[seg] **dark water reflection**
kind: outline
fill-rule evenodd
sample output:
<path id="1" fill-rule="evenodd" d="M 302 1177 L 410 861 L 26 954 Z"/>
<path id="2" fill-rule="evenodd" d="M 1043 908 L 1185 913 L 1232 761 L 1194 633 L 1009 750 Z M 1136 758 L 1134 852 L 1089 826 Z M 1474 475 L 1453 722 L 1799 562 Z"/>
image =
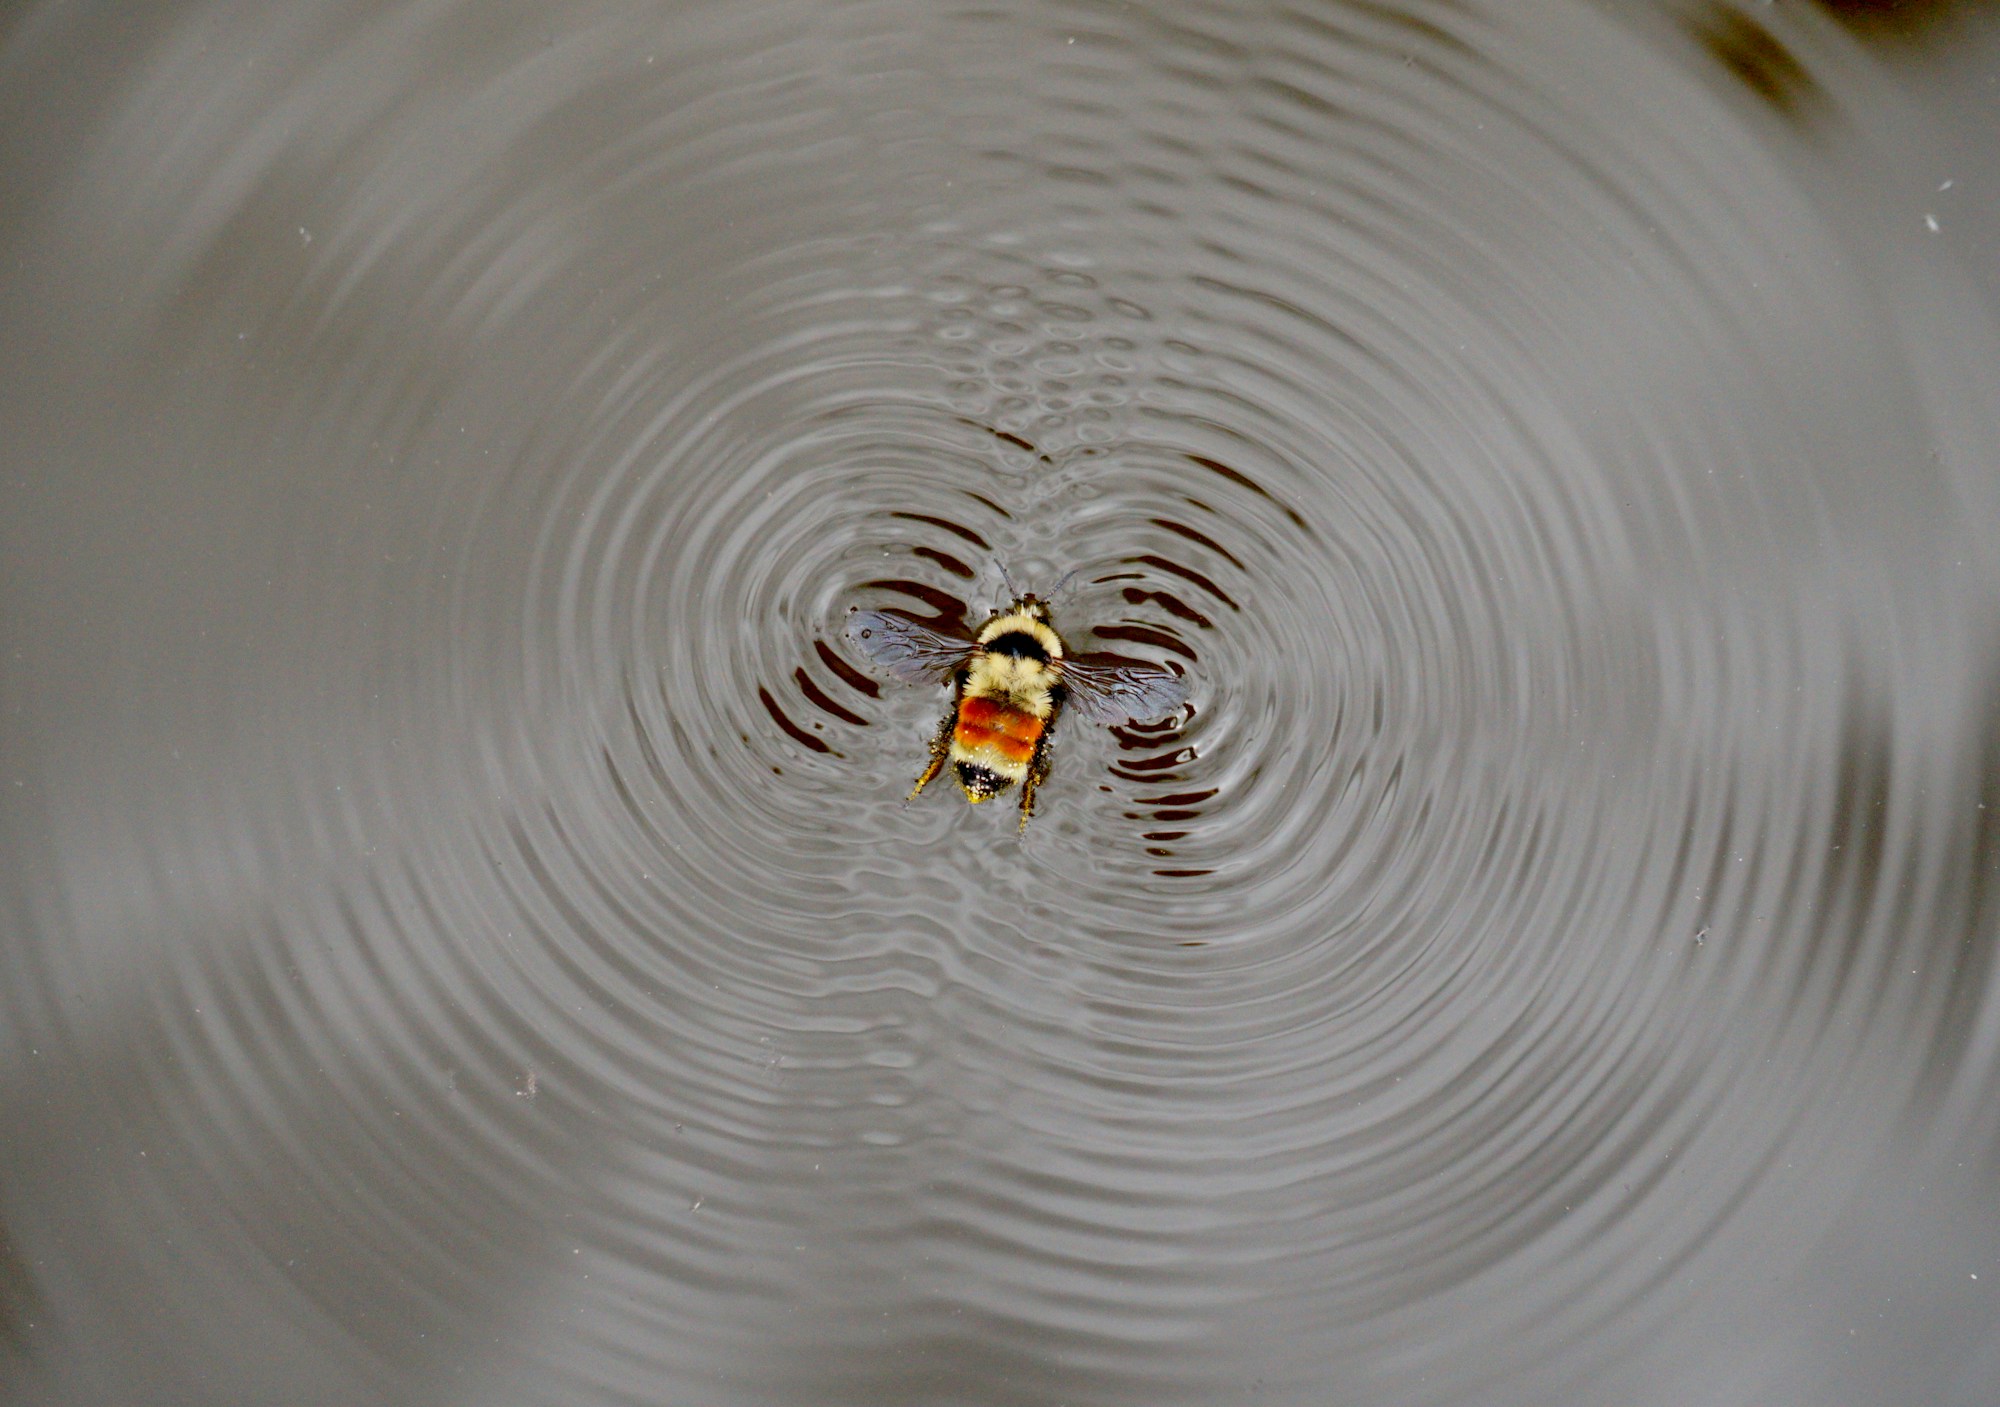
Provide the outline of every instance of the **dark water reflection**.
<path id="1" fill-rule="evenodd" d="M 2000 1000 L 1994 992 L 2000 695 L 1994 162 L 1973 102 L 2000 62 L 1990 20 L 1937 7 L 1884 59 L 1840 16 L 1801 6 L 632 4 L 434 4 L 17 8 L 0 55 L 5 579 L 0 896 L 0 1365 L 9 1402 L 1371 1403 L 1991 1403 L 2000 1389 Z M 1002 596 L 1001 567 L 1040 587 L 1076 570 L 1059 619 L 1082 643 L 1186 669 L 1192 705 L 1170 725 L 1066 730 L 1034 826 L 910 786 L 943 698 L 877 682 L 839 635 L 856 603 L 975 621 Z"/>

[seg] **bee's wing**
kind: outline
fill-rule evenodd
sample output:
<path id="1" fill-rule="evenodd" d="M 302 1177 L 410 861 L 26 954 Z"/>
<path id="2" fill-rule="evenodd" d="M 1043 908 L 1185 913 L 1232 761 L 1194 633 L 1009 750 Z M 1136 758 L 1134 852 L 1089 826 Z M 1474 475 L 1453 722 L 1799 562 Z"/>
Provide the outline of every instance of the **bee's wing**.
<path id="1" fill-rule="evenodd" d="M 847 638 L 863 656 L 892 677 L 908 682 L 939 682 L 956 669 L 976 646 L 973 640 L 936 631 L 904 616 L 888 612 L 863 610 L 851 612 L 845 630 Z"/>
<path id="2" fill-rule="evenodd" d="M 1180 707 L 1189 696 L 1185 678 L 1163 667 L 1101 654 L 1063 657 L 1061 671 L 1073 707 L 1093 722 L 1108 725 L 1158 721 Z"/>

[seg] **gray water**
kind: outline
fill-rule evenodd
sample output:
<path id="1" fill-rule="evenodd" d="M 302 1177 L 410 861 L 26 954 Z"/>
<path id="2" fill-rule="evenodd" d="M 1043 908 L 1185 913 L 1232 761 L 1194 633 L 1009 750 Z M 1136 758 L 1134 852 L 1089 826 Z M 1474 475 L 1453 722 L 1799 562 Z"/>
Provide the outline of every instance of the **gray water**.
<path id="1" fill-rule="evenodd" d="M 18 1404 L 1410 1404 L 1963 1404 L 2000 1402 L 2000 235 L 2000 30 L 1988 11 L 1917 8 L 1889 27 L 1807 4 L 734 2 L 21 4 L 0 22 L 0 1361 L 0 1397 Z M 1066 718 L 1034 823 L 936 787 L 904 804 L 947 695 L 878 680 L 841 636 L 854 605 L 976 620 L 1007 596 L 1000 571 L 1061 597 L 1070 640 L 1182 669 L 1193 699 L 1170 723 L 1109 730 Z"/>

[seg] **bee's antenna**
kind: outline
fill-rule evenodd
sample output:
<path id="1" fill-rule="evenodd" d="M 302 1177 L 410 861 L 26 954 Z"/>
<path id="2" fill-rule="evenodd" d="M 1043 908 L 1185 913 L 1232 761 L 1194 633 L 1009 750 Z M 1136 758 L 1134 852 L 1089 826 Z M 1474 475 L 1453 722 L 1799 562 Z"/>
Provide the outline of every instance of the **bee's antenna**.
<path id="1" fill-rule="evenodd" d="M 1050 591 L 1046 599 L 1052 600 L 1058 596 L 1064 589 L 1079 573 L 1083 569 L 1079 567 L 1070 571 L 1061 578 Z"/>
<path id="2" fill-rule="evenodd" d="M 1004 561 L 996 558 L 996 563 L 1003 580 L 1011 596 L 1018 599 L 1022 594 L 1014 582 Z"/>

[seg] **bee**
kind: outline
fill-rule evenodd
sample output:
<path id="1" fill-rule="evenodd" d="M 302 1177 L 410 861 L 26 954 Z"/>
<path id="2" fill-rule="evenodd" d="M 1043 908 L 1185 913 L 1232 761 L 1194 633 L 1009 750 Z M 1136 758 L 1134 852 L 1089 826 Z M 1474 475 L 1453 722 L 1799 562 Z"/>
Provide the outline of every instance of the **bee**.
<path id="1" fill-rule="evenodd" d="M 1166 668 L 1102 654 L 1072 654 L 1053 625 L 1049 603 L 1032 593 L 1022 594 L 990 617 L 972 637 L 939 632 L 898 613 L 856 610 L 851 613 L 845 633 L 860 653 L 889 676 L 907 683 L 953 682 L 954 700 L 930 745 L 930 761 L 910 793 L 912 800 L 948 765 L 970 803 L 984 802 L 1020 784 L 1020 828 L 1033 813 L 1035 796 L 1049 769 L 1051 732 L 1067 705 L 1089 720 L 1104 725 L 1159 721 L 1187 700 L 1186 680 Z"/>

